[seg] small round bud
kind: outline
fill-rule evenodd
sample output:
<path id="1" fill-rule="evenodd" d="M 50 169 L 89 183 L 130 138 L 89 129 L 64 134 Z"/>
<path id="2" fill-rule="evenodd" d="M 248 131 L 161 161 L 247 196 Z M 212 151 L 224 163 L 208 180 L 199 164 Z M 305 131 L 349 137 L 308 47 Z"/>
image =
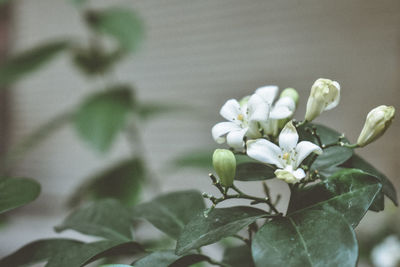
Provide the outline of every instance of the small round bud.
<path id="1" fill-rule="evenodd" d="M 311 121 L 320 115 L 323 111 L 332 109 L 338 105 L 340 98 L 340 85 L 335 81 L 319 78 L 321 79 L 316 80 L 311 89 L 311 92 L 307 102 L 307 106 L 306 110 L 305 119 L 307 121 Z"/>
<path id="2" fill-rule="evenodd" d="M 358 138 L 357 143 L 360 147 L 362 147 L 374 141 L 384 134 L 384 133 L 390 125 L 394 117 L 395 113 L 395 108 L 392 106 L 381 105 L 371 110 L 368 114 L 363 128 Z"/>
<path id="3" fill-rule="evenodd" d="M 293 88 L 288 88 L 284 89 L 280 95 L 280 98 L 286 97 L 290 97 L 296 104 L 297 105 L 299 99 L 299 95 L 297 91 Z"/>
<path id="4" fill-rule="evenodd" d="M 213 154 L 213 165 L 222 185 L 226 187 L 232 186 L 236 171 L 236 159 L 232 151 L 225 149 L 216 149 Z"/>

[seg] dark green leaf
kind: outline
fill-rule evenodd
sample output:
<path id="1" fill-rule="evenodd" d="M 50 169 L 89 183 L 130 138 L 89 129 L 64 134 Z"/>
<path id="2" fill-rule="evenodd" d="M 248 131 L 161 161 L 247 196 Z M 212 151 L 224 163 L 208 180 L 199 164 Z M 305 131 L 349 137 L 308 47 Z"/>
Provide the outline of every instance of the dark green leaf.
<path id="1" fill-rule="evenodd" d="M 30 203 L 38 197 L 40 193 L 40 184 L 35 181 L 31 179 L 25 178 L 0 178 L 0 214 L 24 205 Z"/>
<path id="2" fill-rule="evenodd" d="M 131 215 L 128 209 L 117 201 L 112 199 L 107 199 L 105 200 L 101 200 L 81 208 L 71 213 L 63 222 L 60 226 L 55 227 L 56 231 L 60 232 L 67 229 L 75 230 L 84 234 L 102 237 L 112 240 L 128 241 L 132 240 L 131 224 Z"/>
<path id="3" fill-rule="evenodd" d="M 172 237 L 176 239 L 185 225 L 198 213 L 202 213 L 205 208 L 204 200 L 199 191 L 190 190 L 186 191 L 175 192 L 160 196 L 151 201 L 139 205 L 134 208 L 134 218 L 138 218 L 143 217 L 160 230 Z"/>
<path id="4" fill-rule="evenodd" d="M 181 255 L 193 249 L 196 249 L 205 245 L 211 244 L 216 242 L 223 238 L 233 235 L 259 218 L 265 217 L 267 214 L 265 211 L 251 207 L 237 206 L 238 207 L 222 208 L 215 209 L 209 213 L 206 218 L 203 213 L 197 214 L 184 228 L 177 241 L 176 254 Z"/>
<path id="5" fill-rule="evenodd" d="M 96 199 L 113 198 L 117 199 L 127 206 L 133 205 L 138 201 L 142 185 L 146 176 L 146 172 L 142 160 L 136 158 L 132 159 L 126 160 L 88 179 L 75 193 L 69 200 L 69 206 L 75 207 L 82 202 L 89 199 Z"/>
<path id="6" fill-rule="evenodd" d="M 305 266 L 314 267 L 318 266 L 322 267 L 329 266 L 355 266 L 358 258 L 358 247 L 354 232 L 352 228 L 339 213 L 322 210 L 304 210 L 304 211 L 285 217 L 276 218 L 262 226 L 255 236 L 252 243 L 252 251 L 254 262 L 257 267 L 271 266 Z"/>
<path id="7" fill-rule="evenodd" d="M 110 36 L 114 38 L 119 44 L 121 48 L 127 51 L 134 51 L 138 47 L 142 40 L 144 36 L 144 29 L 142 21 L 135 12 L 126 8 L 114 7 L 99 11 L 91 11 L 87 12 L 86 17 L 88 24 L 95 30 L 99 32 Z"/>
<path id="8" fill-rule="evenodd" d="M 360 170 L 354 169 L 344 169 L 325 180 L 317 184 L 307 187 L 302 190 L 292 190 L 291 198 L 288 209 L 288 213 L 298 212 L 303 209 L 333 210 L 343 214 L 344 218 L 354 227 L 356 227 L 380 191 L 381 187 L 376 178 Z"/>
<path id="9" fill-rule="evenodd" d="M 398 204 L 396 191 L 393 185 L 389 179 L 382 173 L 375 168 L 369 163 L 358 155 L 355 155 L 351 158 L 346 162 L 345 162 L 344 166 L 351 168 L 355 168 L 360 169 L 374 176 L 379 180 L 383 187 L 382 188 L 382 192 L 393 201 L 393 203 L 397 206 Z"/>
<path id="10" fill-rule="evenodd" d="M 347 160 L 351 157 L 353 153 L 352 149 L 344 147 L 339 146 L 335 146 L 323 150 L 323 154 L 317 157 L 316 161 L 312 164 L 311 169 L 316 170 L 314 169 L 320 170 L 341 164 Z M 326 145 L 332 143 L 337 142 L 341 134 L 332 129 L 322 125 L 314 124 L 309 124 L 304 125 L 298 128 L 299 138 L 301 141 L 305 140 L 310 141 L 318 145 L 317 139 L 313 136 L 307 131 L 313 127 L 315 127 L 320 137 L 322 144 Z M 342 140 L 344 140 L 348 142 L 347 138 Z M 307 158 L 304 162 L 307 163 Z"/>
<path id="11" fill-rule="evenodd" d="M 167 113 L 177 112 L 185 110 L 188 110 L 188 107 L 180 106 L 176 105 L 170 105 L 163 103 L 153 103 L 149 102 L 151 103 L 141 103 L 138 108 L 138 112 L 140 116 L 143 120 L 147 120 L 157 116 L 164 115 L 169 114 Z"/>
<path id="12" fill-rule="evenodd" d="M 207 261 L 210 259 L 203 255 L 195 254 L 191 254 L 183 256 L 178 256 L 171 250 L 166 250 L 164 251 L 157 251 L 150 254 L 146 256 L 135 262 L 133 266 L 138 267 L 158 266 L 179 267 L 183 267 L 190 266 L 193 264 L 203 261 Z"/>
<path id="13" fill-rule="evenodd" d="M 241 163 L 237 165 L 235 180 L 246 181 L 256 181 L 270 179 L 277 177 L 274 175 L 275 169 L 271 167 L 264 164 L 253 162 L 249 162 L 245 163 Z"/>
<path id="14" fill-rule="evenodd" d="M 7 85 L 15 82 L 48 63 L 60 52 L 67 48 L 68 43 L 64 41 L 55 42 L 44 44 L 22 53 L 14 56 L 5 61 L 0 67 L 0 85 Z"/>
<path id="15" fill-rule="evenodd" d="M 130 267 L 133 265 L 119 264 L 109 264 L 105 265 L 101 265 L 100 267 Z"/>
<path id="16" fill-rule="evenodd" d="M 101 241 L 97 242 L 84 244 L 78 247 L 71 247 L 60 252 L 52 256 L 45 267 L 74 267 L 83 266 L 98 259 L 109 257 L 124 255 L 128 255 L 132 256 L 138 253 L 144 252 L 143 248 L 139 244 L 135 242 L 107 241 Z"/>
<path id="17" fill-rule="evenodd" d="M 74 121 L 76 129 L 81 137 L 86 141 L 94 148 L 101 152 L 105 152 L 109 150 L 118 132 L 123 129 L 127 122 L 128 114 L 132 111 L 134 101 L 129 87 L 125 86 L 116 86 L 104 92 L 93 95 L 86 99 L 79 109 L 75 116 Z"/>
<path id="18" fill-rule="evenodd" d="M 232 267 L 254 267 L 254 263 L 252 258 L 251 251 L 250 247 L 246 245 L 242 245 L 242 246 L 227 248 L 224 252 L 223 259 L 223 263 L 227 264 Z"/>
<path id="19" fill-rule="evenodd" d="M 75 247 L 80 247 L 83 243 L 79 241 L 70 239 L 45 239 L 41 240 L 35 241 L 26 245 L 10 255 L 0 260 L 0 266 L 14 266 L 12 267 L 24 266 L 47 261 L 50 257 L 56 254 Z"/>

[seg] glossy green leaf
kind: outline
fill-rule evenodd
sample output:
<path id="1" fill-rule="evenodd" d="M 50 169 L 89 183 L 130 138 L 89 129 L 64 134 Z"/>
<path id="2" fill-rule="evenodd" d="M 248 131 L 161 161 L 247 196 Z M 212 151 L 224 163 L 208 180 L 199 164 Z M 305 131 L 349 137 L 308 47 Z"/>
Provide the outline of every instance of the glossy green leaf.
<path id="1" fill-rule="evenodd" d="M 226 264 L 231 267 L 242 267 L 244 266 L 249 267 L 254 267 L 254 263 L 253 261 L 250 247 L 246 245 L 241 245 L 243 246 L 232 247 L 225 249 L 222 262 Z"/>
<path id="2" fill-rule="evenodd" d="M 112 198 L 117 199 L 124 204 L 128 206 L 136 204 L 139 198 L 142 186 L 145 180 L 146 172 L 142 160 L 135 158 L 133 159 L 125 160 L 110 168 L 86 180 L 86 182 L 79 187 L 69 201 L 69 206 L 74 207 L 83 202 L 89 200 L 93 200 L 108 198 Z"/>
<path id="3" fill-rule="evenodd" d="M 208 261 L 209 259 L 208 257 L 203 255 L 197 254 L 191 254 L 182 256 L 178 256 L 171 250 L 165 250 L 163 251 L 156 251 L 146 256 L 135 262 L 133 266 L 138 267 L 158 266 L 179 267 L 183 267 L 190 266 L 193 264 L 204 261 Z"/>
<path id="4" fill-rule="evenodd" d="M 185 225 L 198 213 L 202 213 L 205 208 L 204 200 L 200 192 L 192 190 L 184 191 L 174 192 L 164 195 L 158 197 L 149 202 L 137 205 L 134 209 L 133 214 L 134 218 L 144 218 L 147 220 L 157 228 L 170 236 L 176 239 Z"/>
<path id="5" fill-rule="evenodd" d="M 369 208 L 375 198 L 381 190 L 381 186 L 376 178 L 360 170 L 354 169 L 344 169 L 325 180 L 317 184 L 307 187 L 302 190 L 292 190 L 290 201 L 288 209 L 288 213 L 298 212 L 303 209 L 324 210 L 333 210 L 342 214 L 349 224 L 356 227 Z"/>
<path id="6" fill-rule="evenodd" d="M 26 266 L 38 263 L 45 262 L 51 257 L 56 254 L 75 247 L 80 247 L 83 243 L 79 241 L 70 239 L 45 239 L 41 240 L 35 241 L 24 246 L 15 252 L 7 256 L 0 260 L 0 266 L 11 266 L 15 267 L 22 266 Z"/>
<path id="7" fill-rule="evenodd" d="M 101 265 L 100 267 L 130 267 L 133 265 L 119 264 L 109 264 L 105 265 Z"/>
<path id="8" fill-rule="evenodd" d="M 48 63 L 57 55 L 68 47 L 68 43 L 64 41 L 55 41 L 57 42 L 48 43 L 38 46 L 30 50 L 21 53 L 11 57 L 1 64 L 0 69 L 0 85 L 7 85 L 15 82 L 42 67 Z"/>
<path id="9" fill-rule="evenodd" d="M 346 166 L 344 167 L 355 168 L 360 169 L 372 175 L 378 179 L 382 185 L 382 192 L 390 199 L 391 199 L 396 206 L 398 205 L 397 194 L 395 188 L 389 179 L 382 173 L 375 168 L 368 162 L 358 155 L 355 155 L 342 165 Z M 380 210 L 383 210 L 383 196 L 380 196 L 382 204 Z"/>
<path id="10" fill-rule="evenodd" d="M 338 146 L 334 146 L 323 150 L 323 154 L 318 157 L 311 167 L 312 171 L 313 169 L 320 170 L 324 169 L 341 164 L 347 160 L 351 157 L 353 153 L 352 149 Z M 326 145 L 332 143 L 337 142 L 339 137 L 341 134 L 332 129 L 322 125 L 308 123 L 305 125 L 298 128 L 299 140 L 303 141 L 304 140 L 310 141 L 318 145 L 317 139 L 308 132 L 307 129 L 312 129 L 310 128 L 315 127 L 320 137 L 322 143 Z M 306 159 L 304 163 L 307 163 L 307 159 Z M 347 138 L 343 140 L 348 141 Z"/>
<path id="11" fill-rule="evenodd" d="M 265 217 L 267 214 L 265 211 L 251 207 L 237 206 L 238 207 L 222 208 L 215 209 L 209 213 L 206 218 L 202 212 L 193 217 L 191 221 L 185 226 L 180 235 L 177 242 L 176 252 L 179 256 L 190 251 L 190 250 L 199 248 L 206 245 L 214 243 L 223 238 L 233 235 L 259 218 Z"/>
<path id="12" fill-rule="evenodd" d="M 121 48 L 127 51 L 133 51 L 139 46 L 142 41 L 144 37 L 144 29 L 143 22 L 135 12 L 127 8 L 114 7 L 99 11 L 91 11 L 87 12 L 86 16 L 86 20 L 91 27 L 97 32 L 105 34 L 114 38 L 119 44 Z"/>
<path id="13" fill-rule="evenodd" d="M 19 207 L 27 204 L 33 201 L 39 196 L 41 188 L 39 183 L 31 179 L 25 178 L 0 178 L 0 214 Z"/>
<path id="14" fill-rule="evenodd" d="M 95 149 L 101 152 L 105 152 L 109 150 L 116 136 L 127 124 L 128 114 L 132 111 L 134 103 L 130 88 L 126 86 L 116 86 L 103 92 L 92 95 L 82 103 L 75 115 L 74 121 L 75 127 L 80 137 Z"/>
<path id="15" fill-rule="evenodd" d="M 358 258 L 358 247 L 354 232 L 352 228 L 339 213 L 323 210 L 304 210 L 304 211 L 285 217 L 276 218 L 262 226 L 255 236 L 252 243 L 252 253 L 256 267 L 273 266 L 292 266 L 317 267 L 355 266 Z"/>
<path id="16" fill-rule="evenodd" d="M 54 228 L 58 232 L 70 229 L 77 231 L 84 234 L 102 237 L 107 239 L 114 240 L 128 241 L 132 240 L 131 224 L 132 225 L 130 212 L 127 208 L 117 201 L 112 199 L 107 199 L 98 201 L 74 211 L 65 219 L 61 225 Z"/>
<path id="17" fill-rule="evenodd" d="M 276 177 L 274 173 L 276 169 L 270 166 L 268 166 L 264 164 L 253 162 L 249 162 L 245 163 L 241 163 L 237 165 L 236 172 L 235 180 L 246 181 L 257 181 L 261 180 L 272 179 Z"/>
<path id="18" fill-rule="evenodd" d="M 64 250 L 63 251 L 52 256 L 45 267 L 73 267 L 83 266 L 89 263 L 99 259 L 104 258 L 125 255 L 133 256 L 136 254 L 145 252 L 139 244 L 135 242 L 107 241 L 99 241 L 96 242 L 84 244 L 78 247 L 71 247 Z"/>

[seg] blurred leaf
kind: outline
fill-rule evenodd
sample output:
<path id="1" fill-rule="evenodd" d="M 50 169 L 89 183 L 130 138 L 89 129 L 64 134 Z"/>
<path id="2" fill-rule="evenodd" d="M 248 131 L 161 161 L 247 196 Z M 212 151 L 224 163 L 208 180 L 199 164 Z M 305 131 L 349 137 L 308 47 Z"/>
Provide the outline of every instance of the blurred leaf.
<path id="1" fill-rule="evenodd" d="M 100 11 L 94 11 L 94 10 L 87 12 L 86 16 L 86 20 L 91 27 L 96 31 L 110 36 L 114 38 L 119 44 L 121 48 L 127 51 L 133 51 L 139 46 L 142 41 L 144 37 L 144 28 L 142 20 L 138 16 L 135 12 L 126 8 L 117 7 L 113 7 Z"/>
<path id="2" fill-rule="evenodd" d="M 174 192 L 160 196 L 152 200 L 152 201 L 140 204 L 134 207 L 133 218 L 144 218 L 147 220 L 157 228 L 170 236 L 176 239 L 185 225 L 198 213 L 202 213 L 205 208 L 204 200 L 199 191 L 190 190 L 184 191 Z"/>
<path id="3" fill-rule="evenodd" d="M 78 6 L 78 7 L 82 7 L 83 5 L 87 3 L 87 0 L 69 0 L 72 4 Z"/>
<path id="4" fill-rule="evenodd" d="M 0 214 L 24 205 L 29 203 L 36 199 L 39 196 L 41 188 L 39 183 L 31 179 L 25 178 L 0 178 Z"/>
<path id="5" fill-rule="evenodd" d="M 143 248 L 139 244 L 135 242 L 107 241 L 100 241 L 96 242 L 84 244 L 78 247 L 71 247 L 64 250 L 52 256 L 45 267 L 62 267 L 83 266 L 98 259 L 115 256 L 122 255 L 127 255 L 134 256 L 135 254 L 144 252 Z"/>
<path id="6" fill-rule="evenodd" d="M 120 85 L 109 89 L 106 91 L 89 96 L 89 98 L 85 100 L 76 113 L 74 120 L 75 126 L 81 138 L 83 139 L 95 149 L 101 152 L 105 152 L 109 150 L 118 132 L 126 125 L 128 114 L 132 111 L 134 103 L 130 88 L 128 86 Z"/>
<path id="7" fill-rule="evenodd" d="M 210 260 L 207 256 L 196 254 L 191 254 L 183 256 L 178 256 L 171 250 L 166 250 L 162 251 L 156 251 L 146 256 L 135 262 L 133 266 L 138 267 L 160 266 L 177 267 L 182 267 L 191 266 L 196 263 Z"/>
<path id="8" fill-rule="evenodd" d="M 138 107 L 138 112 L 140 117 L 144 120 L 148 120 L 161 115 L 165 115 L 169 113 L 183 111 L 187 112 L 188 108 L 184 106 L 175 104 L 156 103 L 148 102 L 142 102 Z"/>
<path id="9" fill-rule="evenodd" d="M 96 48 L 90 49 L 78 49 L 72 52 L 74 53 L 73 58 L 74 62 L 82 72 L 88 75 L 93 75 L 102 74 L 108 71 L 112 68 L 117 61 L 122 58 L 122 52 L 119 50 L 109 53 Z"/>
<path id="10" fill-rule="evenodd" d="M 132 224 L 130 211 L 117 201 L 112 199 L 107 199 L 98 201 L 74 211 L 65 219 L 61 225 L 55 227 L 56 232 L 60 232 L 69 229 L 75 230 L 81 233 L 89 235 L 103 237 L 110 240 L 130 241 L 132 238 L 131 226 Z"/>
<path id="11" fill-rule="evenodd" d="M 127 206 L 133 205 L 138 201 L 141 190 L 146 174 L 142 160 L 136 158 L 123 161 L 112 167 L 90 178 L 83 184 L 80 187 L 69 200 L 68 206 L 75 207 L 85 200 L 92 199 L 97 199 L 112 198 L 117 199 Z"/>
<path id="12" fill-rule="evenodd" d="M 253 162 L 248 162 L 246 163 L 241 163 L 237 165 L 235 180 L 246 181 L 257 181 L 261 180 L 272 179 L 276 177 L 274 173 L 276 169 L 272 167 L 268 166 L 264 164 Z"/>
<path id="13" fill-rule="evenodd" d="M 200 168 L 204 169 L 209 170 L 209 171 L 213 169 L 212 165 L 212 161 L 213 149 L 208 149 L 206 150 L 200 150 L 187 152 L 180 155 L 173 160 L 172 164 L 176 167 L 182 168 L 183 167 Z"/>
<path id="14" fill-rule="evenodd" d="M 379 171 L 368 162 L 358 155 L 355 154 L 355 155 L 342 165 L 346 166 L 345 167 L 361 169 L 361 170 L 372 175 L 378 179 L 382 185 L 382 192 L 397 206 L 398 204 L 396 191 L 393 185 L 389 179 L 384 174 Z M 381 201 L 383 202 L 383 196 L 381 196 Z M 383 210 L 383 203 L 382 204 L 382 209 L 379 210 Z"/>
<path id="15" fill-rule="evenodd" d="M 7 256 L 0 260 L 0 266 L 7 266 L 11 267 L 26 266 L 38 263 L 45 262 L 54 255 L 75 247 L 81 247 L 83 243 L 79 241 L 70 239 L 45 239 L 41 240 L 35 241 L 24 246 L 15 252 Z"/>
<path id="16" fill-rule="evenodd" d="M 2 4 L 3 5 L 8 3 L 12 1 L 13 0 L 0 0 L 0 8 Z"/>
<path id="17" fill-rule="evenodd" d="M 244 267 L 242 266 L 250 267 L 254 267 L 254 265 L 253 261 L 250 247 L 246 245 L 241 245 L 243 246 L 232 247 L 225 249 L 222 262 L 232 267 Z"/>
<path id="18" fill-rule="evenodd" d="M 225 208 L 219 208 L 212 210 L 206 218 L 203 213 L 197 213 L 188 224 L 186 224 L 178 239 L 176 249 L 176 254 L 181 255 L 193 249 L 196 249 L 216 242 L 221 239 L 235 234 L 243 228 L 254 222 L 255 220 L 267 216 L 266 212 L 262 210 L 250 207 L 240 206 Z"/>
<path id="19" fill-rule="evenodd" d="M 352 227 L 356 227 L 365 214 L 377 195 L 381 191 L 381 186 L 376 178 L 360 170 L 354 169 L 344 169 L 325 180 L 317 184 L 307 187 L 302 190 L 292 190 L 290 201 L 287 214 L 297 212 L 302 209 L 333 210 L 339 212 L 348 222 Z"/>
<path id="20" fill-rule="evenodd" d="M 24 154 L 41 142 L 42 142 L 46 139 L 53 133 L 59 129 L 71 120 L 72 114 L 71 112 L 66 112 L 55 117 L 51 119 L 51 120 L 40 126 L 33 132 L 26 137 L 19 143 L 5 156 L 4 163 L 2 164 L 4 168 L 10 167 L 10 165 Z"/>
<path id="21" fill-rule="evenodd" d="M 108 264 L 104 265 L 99 266 L 101 267 L 130 267 L 133 265 L 119 264 Z"/>
<path id="22" fill-rule="evenodd" d="M 358 255 L 358 247 L 354 232 L 352 228 L 339 213 L 323 210 L 304 210 L 304 211 L 285 217 L 276 218 L 264 224 L 256 234 L 252 243 L 252 251 L 254 262 L 257 267 L 272 266 L 307 266 L 311 267 L 320 266 L 356 266 Z"/>
<path id="23" fill-rule="evenodd" d="M 317 157 L 316 161 L 312 164 L 311 169 L 314 170 L 321 170 L 335 166 L 340 164 L 344 162 L 350 158 L 353 153 L 352 149 L 344 147 L 339 146 L 335 146 L 323 150 L 323 154 Z M 323 144 L 328 144 L 332 143 L 337 142 L 341 134 L 332 129 L 322 125 L 308 123 L 298 128 L 299 140 L 303 141 L 304 140 L 310 141 L 318 145 L 317 139 L 308 132 L 307 129 L 312 129 L 310 128 L 315 127 L 318 133 Z M 348 142 L 347 138 L 342 140 L 344 140 Z M 307 162 L 307 159 L 304 161 Z"/>
<path id="24" fill-rule="evenodd" d="M 15 82 L 48 63 L 59 53 L 67 48 L 68 43 L 64 41 L 56 41 L 58 42 L 47 43 L 36 47 L 32 49 L 11 57 L 1 64 L 0 69 L 0 84 L 1 86 L 10 84 Z"/>

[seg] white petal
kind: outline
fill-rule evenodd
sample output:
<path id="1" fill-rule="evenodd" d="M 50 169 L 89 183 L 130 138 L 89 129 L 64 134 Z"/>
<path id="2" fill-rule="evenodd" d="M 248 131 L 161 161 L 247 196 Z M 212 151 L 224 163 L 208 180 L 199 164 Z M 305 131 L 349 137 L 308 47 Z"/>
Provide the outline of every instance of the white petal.
<path id="1" fill-rule="evenodd" d="M 277 87 L 279 86 L 272 85 L 268 85 L 270 86 L 265 86 L 258 88 L 254 93 L 262 97 L 264 101 L 271 105 L 275 99 L 278 93 L 279 88 Z"/>
<path id="2" fill-rule="evenodd" d="M 230 99 L 223 105 L 220 111 L 220 115 L 226 119 L 230 121 L 238 120 L 237 119 L 238 115 L 241 114 L 241 109 L 239 104 L 237 100 L 233 99 Z"/>
<path id="3" fill-rule="evenodd" d="M 256 140 L 252 140 L 247 142 L 247 155 L 252 158 L 262 162 L 264 163 L 271 164 L 275 165 L 280 168 L 283 168 L 283 164 L 280 159 L 281 154 L 281 150 L 278 146 L 271 142 L 267 140 L 263 139 L 258 139 Z"/>
<path id="4" fill-rule="evenodd" d="M 263 100 L 259 95 L 255 94 L 253 94 L 250 98 L 247 104 L 248 112 L 249 112 L 248 116 L 248 120 L 250 121 L 265 122 L 268 120 L 269 114 L 270 105 Z"/>
<path id="5" fill-rule="evenodd" d="M 296 145 L 296 157 L 295 168 L 297 168 L 306 157 L 313 152 L 320 154 L 322 153 L 322 149 L 317 145 L 311 142 L 307 141 L 302 141 Z"/>
<path id="6" fill-rule="evenodd" d="M 329 110 L 334 108 L 339 104 L 340 100 L 340 86 L 338 82 L 334 81 L 332 83 L 333 87 L 334 85 L 337 89 L 337 92 L 334 93 L 336 93 L 332 102 L 329 103 L 325 108 L 325 110 Z"/>
<path id="7" fill-rule="evenodd" d="M 212 129 L 212 135 L 214 140 L 218 143 L 220 143 L 220 144 L 225 142 L 225 138 L 224 135 L 232 131 L 240 130 L 241 129 L 239 126 L 232 122 L 223 122 L 216 124 Z"/>
<path id="8" fill-rule="evenodd" d="M 292 116 L 295 110 L 295 103 L 293 99 L 289 97 L 283 97 L 278 100 L 273 107 L 270 114 L 270 118 L 275 119 L 281 119 L 288 118 Z"/>
<path id="9" fill-rule="evenodd" d="M 244 143 L 243 139 L 247 131 L 247 128 L 243 128 L 245 129 L 236 130 L 229 132 L 226 138 L 227 140 L 227 144 L 231 147 L 235 148 L 236 149 L 241 149 L 244 147 Z"/>
<path id="10" fill-rule="evenodd" d="M 252 121 L 251 120 L 248 124 L 248 130 L 246 134 L 247 137 L 251 139 L 261 138 L 260 137 L 262 136 L 260 130 L 260 128 L 258 122 Z"/>
<path id="11" fill-rule="evenodd" d="M 299 180 L 303 179 L 306 175 L 303 169 L 299 168 L 297 170 L 293 171 L 292 172 L 293 175 Z"/>
<path id="12" fill-rule="evenodd" d="M 297 183 L 298 182 L 306 176 L 304 171 L 300 168 L 295 171 L 290 167 L 289 168 L 281 169 L 276 170 L 274 173 L 278 179 L 280 179 L 288 183 L 293 184 Z"/>
<path id="13" fill-rule="evenodd" d="M 292 122 L 293 121 L 289 121 L 282 130 L 279 136 L 279 145 L 285 152 L 289 152 L 290 150 L 295 149 L 298 141 L 299 135 L 298 137 L 297 131 Z"/>

